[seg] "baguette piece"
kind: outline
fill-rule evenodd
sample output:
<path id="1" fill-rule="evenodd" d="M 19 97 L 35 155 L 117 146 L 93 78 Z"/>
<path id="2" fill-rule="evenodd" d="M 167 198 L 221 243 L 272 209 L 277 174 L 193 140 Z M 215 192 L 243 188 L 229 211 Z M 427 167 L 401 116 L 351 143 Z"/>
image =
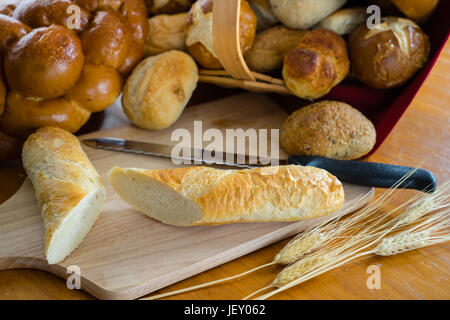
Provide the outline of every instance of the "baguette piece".
<path id="1" fill-rule="evenodd" d="M 277 167 L 236 170 L 221 170 L 208 167 L 192 167 L 158 170 L 113 167 L 108 173 L 109 181 L 121 198 L 135 208 L 164 223 L 178 226 L 209 225 L 243 222 L 258 222 L 291 221 L 314 218 L 327 215 L 339 209 L 344 200 L 344 191 L 340 181 L 326 171 L 318 168 L 290 165 Z"/>
<path id="2" fill-rule="evenodd" d="M 46 257 L 49 264 L 54 264 L 60 262 L 72 252 L 81 242 L 96 221 L 105 198 L 105 189 L 100 177 L 82 149 L 77 138 L 67 131 L 52 126 L 40 129 L 29 137 L 25 143 L 22 155 L 24 167 L 33 185 L 38 203 L 41 209 L 45 230 L 44 240 Z"/>

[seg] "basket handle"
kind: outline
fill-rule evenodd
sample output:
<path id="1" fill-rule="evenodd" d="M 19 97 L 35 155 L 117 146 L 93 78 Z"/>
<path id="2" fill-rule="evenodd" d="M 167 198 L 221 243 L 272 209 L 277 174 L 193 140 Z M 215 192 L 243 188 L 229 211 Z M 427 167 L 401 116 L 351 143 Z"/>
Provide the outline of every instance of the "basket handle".
<path id="1" fill-rule="evenodd" d="M 239 21 L 241 0 L 213 0 L 213 20 L 212 24 L 213 32 L 213 38 L 214 48 L 218 59 L 224 68 L 233 78 L 247 80 L 255 80 L 254 76 L 246 64 L 241 51 L 239 33 Z"/>

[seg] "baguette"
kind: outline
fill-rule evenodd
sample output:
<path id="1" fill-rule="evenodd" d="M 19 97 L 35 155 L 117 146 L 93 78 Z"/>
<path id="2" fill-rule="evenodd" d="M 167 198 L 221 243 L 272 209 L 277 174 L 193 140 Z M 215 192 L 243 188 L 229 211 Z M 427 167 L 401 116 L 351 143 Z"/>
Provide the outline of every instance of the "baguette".
<path id="1" fill-rule="evenodd" d="M 151 170 L 113 167 L 108 174 L 110 183 L 124 201 L 153 218 L 167 224 L 180 226 L 209 225 L 243 222 L 258 222 L 291 221 L 314 218 L 327 215 L 335 211 L 342 205 L 344 198 L 344 190 L 339 180 L 324 170 L 312 167 L 292 166 L 272 167 L 272 174 L 268 174 L 261 168 L 238 170 L 221 170 L 208 167 L 192 167 L 161 170 Z"/>
<path id="2" fill-rule="evenodd" d="M 49 264 L 54 264 L 60 262 L 72 252 L 80 243 L 86 235 L 96 220 L 98 216 L 105 197 L 105 189 L 99 176 L 82 149 L 76 137 L 64 130 L 52 127 L 46 127 L 39 130 L 28 138 L 24 146 L 22 155 L 24 167 L 33 185 L 38 203 L 41 209 L 45 230 L 44 238 L 46 258 Z"/>

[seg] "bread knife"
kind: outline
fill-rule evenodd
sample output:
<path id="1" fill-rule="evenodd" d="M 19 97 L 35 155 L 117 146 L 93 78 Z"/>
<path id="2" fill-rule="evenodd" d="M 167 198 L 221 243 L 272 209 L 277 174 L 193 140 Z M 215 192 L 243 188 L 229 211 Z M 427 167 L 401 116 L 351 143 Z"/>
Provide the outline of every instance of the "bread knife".
<path id="1" fill-rule="evenodd" d="M 81 140 L 87 146 L 95 148 L 169 158 L 179 160 L 183 160 L 191 164 L 215 164 L 241 168 L 249 168 L 269 166 L 273 163 L 284 165 L 292 164 L 306 166 L 311 166 L 323 169 L 336 176 L 339 180 L 358 185 L 382 188 L 392 188 L 396 183 L 398 188 L 413 189 L 432 193 L 436 187 L 436 182 L 432 173 L 425 169 L 371 162 L 343 160 L 338 160 L 314 156 L 291 156 L 287 159 L 274 159 L 262 157 L 251 157 L 247 155 L 223 152 L 217 158 L 212 151 L 192 148 L 185 148 L 148 142 L 135 141 L 109 137 Z"/>

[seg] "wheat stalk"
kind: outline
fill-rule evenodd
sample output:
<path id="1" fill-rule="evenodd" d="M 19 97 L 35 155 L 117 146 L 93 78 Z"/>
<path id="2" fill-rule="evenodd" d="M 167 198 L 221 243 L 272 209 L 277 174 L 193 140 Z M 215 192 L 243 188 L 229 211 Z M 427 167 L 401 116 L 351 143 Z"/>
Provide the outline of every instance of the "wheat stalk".
<path id="1" fill-rule="evenodd" d="M 318 250 L 291 266 L 288 266 L 279 273 L 272 283 L 262 289 L 278 288 L 256 299 L 266 299 L 271 296 L 349 262 L 371 254 L 389 256 L 435 244 L 450 241 L 450 220 L 449 183 L 444 183 L 434 194 L 419 197 L 398 216 L 388 221 L 384 221 L 386 216 L 390 216 L 397 208 L 390 211 L 379 219 L 370 219 L 370 225 L 360 229 L 356 234 L 353 229 L 348 237 L 342 237 L 343 241 L 328 246 Z M 392 236 L 386 237 L 390 233 L 397 231 L 401 227 L 403 231 Z M 244 298 L 245 299 L 263 290 L 259 290 Z M 414 223 L 417 225 L 404 228 Z M 375 248 L 369 248 L 376 244 Z"/>

